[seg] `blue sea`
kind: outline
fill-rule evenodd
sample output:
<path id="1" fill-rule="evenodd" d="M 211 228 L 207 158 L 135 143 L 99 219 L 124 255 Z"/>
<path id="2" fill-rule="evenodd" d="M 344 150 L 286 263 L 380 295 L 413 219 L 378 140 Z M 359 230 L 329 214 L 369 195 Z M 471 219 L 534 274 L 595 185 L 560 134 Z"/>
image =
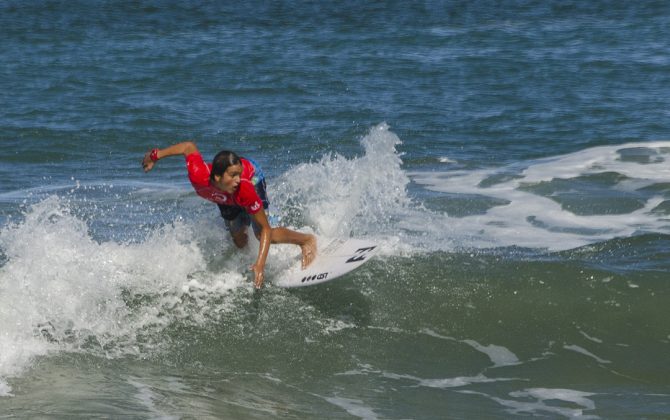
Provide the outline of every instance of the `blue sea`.
<path id="1" fill-rule="evenodd" d="M 670 3 L 663 1 L 548 0 L 215 2 L 179 0 L 1 0 L 0 11 L 0 418 L 260 419 L 462 419 L 523 418 L 670 419 Z M 298 289 L 280 288 L 274 281 L 300 261 L 298 247 L 273 244 L 266 264 L 266 288 L 255 294 L 248 269 L 257 255 L 257 241 L 237 251 L 215 206 L 193 193 L 182 157 L 165 158 L 145 175 L 140 162 L 146 150 L 194 140 L 207 161 L 224 148 L 259 162 L 266 176 L 274 223 L 324 238 L 358 237 L 378 244 L 379 253 L 362 267 L 334 281 Z"/>

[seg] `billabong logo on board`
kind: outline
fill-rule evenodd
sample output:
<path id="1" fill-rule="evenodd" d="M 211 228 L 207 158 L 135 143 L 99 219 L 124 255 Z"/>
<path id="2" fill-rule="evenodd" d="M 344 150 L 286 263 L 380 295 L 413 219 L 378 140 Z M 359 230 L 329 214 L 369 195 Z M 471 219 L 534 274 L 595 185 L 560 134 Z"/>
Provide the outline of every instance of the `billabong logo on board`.
<path id="1" fill-rule="evenodd" d="M 346 262 L 347 263 L 359 262 L 364 261 L 367 256 L 370 252 L 376 248 L 376 246 L 372 246 L 370 247 L 360 248 L 354 252 L 355 255 L 348 259 Z"/>

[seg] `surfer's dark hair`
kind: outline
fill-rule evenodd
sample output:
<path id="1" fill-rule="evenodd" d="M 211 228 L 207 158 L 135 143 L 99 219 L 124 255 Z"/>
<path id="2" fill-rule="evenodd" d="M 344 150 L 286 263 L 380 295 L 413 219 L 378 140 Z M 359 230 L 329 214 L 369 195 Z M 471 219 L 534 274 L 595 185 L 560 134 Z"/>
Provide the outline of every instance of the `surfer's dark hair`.
<path id="1" fill-rule="evenodd" d="M 212 170 L 210 175 L 210 179 L 214 180 L 214 176 L 221 176 L 224 174 L 228 167 L 236 165 L 241 164 L 240 156 L 235 153 L 231 151 L 224 150 L 219 152 L 213 159 Z"/>

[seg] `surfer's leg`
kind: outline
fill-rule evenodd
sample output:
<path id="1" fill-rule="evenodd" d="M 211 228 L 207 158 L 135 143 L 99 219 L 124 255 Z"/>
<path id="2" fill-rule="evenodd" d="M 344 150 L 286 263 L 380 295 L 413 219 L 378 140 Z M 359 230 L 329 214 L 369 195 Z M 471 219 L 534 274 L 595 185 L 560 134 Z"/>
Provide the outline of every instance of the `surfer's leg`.
<path id="1" fill-rule="evenodd" d="M 227 229 L 230 233 L 234 243 L 239 248 L 243 248 L 247 245 L 248 241 L 247 229 L 251 221 L 249 216 L 240 208 L 236 207 L 219 205 L 219 207 Z"/>
<path id="2" fill-rule="evenodd" d="M 231 232 L 231 235 L 235 244 L 237 248 L 243 248 L 247 245 L 248 241 L 248 236 L 246 230 L 248 229 L 244 228 L 236 232 Z"/>
<path id="3" fill-rule="evenodd" d="M 239 220 L 241 218 L 239 217 L 232 220 L 225 220 L 226 227 L 230 233 L 234 243 L 237 248 L 243 248 L 248 244 L 247 226 Z"/>
<path id="4" fill-rule="evenodd" d="M 306 267 L 315 259 L 317 252 L 317 240 L 315 235 L 301 233 L 282 227 L 272 228 L 271 238 L 271 242 L 275 244 L 285 243 L 297 245 L 301 247 L 302 255 L 302 268 Z"/>

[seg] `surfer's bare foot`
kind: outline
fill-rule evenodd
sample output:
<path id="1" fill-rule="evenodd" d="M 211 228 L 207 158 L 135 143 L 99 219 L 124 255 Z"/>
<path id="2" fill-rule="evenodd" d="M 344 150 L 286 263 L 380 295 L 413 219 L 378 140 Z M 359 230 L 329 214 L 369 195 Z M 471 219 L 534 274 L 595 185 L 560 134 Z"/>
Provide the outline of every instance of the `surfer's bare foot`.
<path id="1" fill-rule="evenodd" d="M 302 269 L 304 269 L 312 263 L 316 256 L 317 250 L 317 238 L 313 235 L 309 235 L 309 238 L 301 245 L 302 255 Z"/>

